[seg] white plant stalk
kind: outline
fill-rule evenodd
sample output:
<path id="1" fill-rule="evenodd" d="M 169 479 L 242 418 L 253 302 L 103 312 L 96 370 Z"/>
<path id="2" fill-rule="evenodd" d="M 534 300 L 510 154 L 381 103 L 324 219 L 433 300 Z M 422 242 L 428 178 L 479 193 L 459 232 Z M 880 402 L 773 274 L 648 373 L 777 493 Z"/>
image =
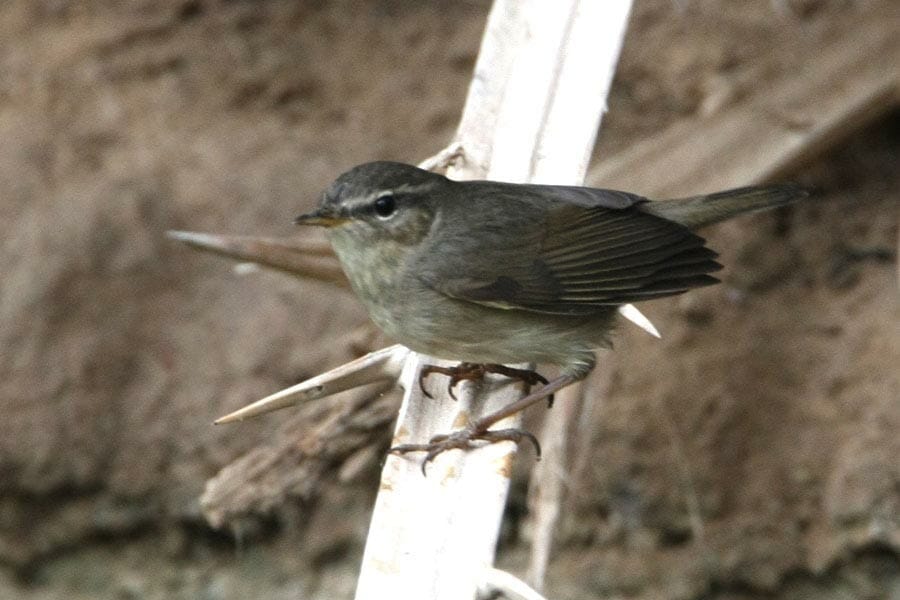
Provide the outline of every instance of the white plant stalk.
<path id="1" fill-rule="evenodd" d="M 627 24 L 631 1 L 597 2 L 593 0 L 542 1 L 496 0 L 491 11 L 457 137 L 448 157 L 460 156 L 447 171 L 452 178 L 488 178 L 519 182 L 547 182 L 577 184 L 582 183 Z M 423 478 L 419 467 L 420 455 L 390 456 L 386 462 L 370 528 L 356 595 L 357 600 L 475 598 L 479 589 L 489 588 L 484 573 L 490 573 L 508 488 L 514 444 L 505 442 L 470 451 L 452 450 L 439 455 Z M 430 400 L 419 391 L 418 374 L 421 364 L 442 362 L 411 354 L 402 380 L 406 391 L 396 429 L 394 443 L 425 443 L 432 435 L 457 429 L 468 420 L 493 411 L 517 397 L 510 384 L 500 385 L 491 378 L 476 399 L 469 385 L 457 405 L 443 395 Z M 498 428 L 518 426 L 518 416 L 496 424 Z"/>

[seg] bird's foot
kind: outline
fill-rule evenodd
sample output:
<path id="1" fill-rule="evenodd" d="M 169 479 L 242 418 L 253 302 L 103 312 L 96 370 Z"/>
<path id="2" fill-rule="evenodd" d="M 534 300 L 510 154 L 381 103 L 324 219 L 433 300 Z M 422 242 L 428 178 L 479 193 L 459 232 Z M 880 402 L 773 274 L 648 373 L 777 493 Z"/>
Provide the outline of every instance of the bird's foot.
<path id="1" fill-rule="evenodd" d="M 516 379 L 525 383 L 529 388 L 539 383 L 546 385 L 549 381 L 534 370 L 512 368 L 499 364 L 485 364 L 466 362 L 462 362 L 454 367 L 442 367 L 434 365 L 424 365 L 420 371 L 419 386 L 424 395 L 430 398 L 434 397 L 424 388 L 424 382 L 433 372 L 449 376 L 448 391 L 450 397 L 456 400 L 454 389 L 457 384 L 465 380 L 480 380 L 488 373 L 500 374 L 511 379 Z M 548 408 L 553 406 L 553 394 L 548 396 Z"/>
<path id="2" fill-rule="evenodd" d="M 453 449 L 460 449 L 464 451 L 483 445 L 476 443 L 482 441 L 491 444 L 506 441 L 511 441 L 518 445 L 524 440 L 529 441 L 534 447 L 538 461 L 541 455 L 540 445 L 536 437 L 526 430 L 515 428 L 496 430 L 481 429 L 477 423 L 463 429 L 447 434 L 436 435 L 426 444 L 403 444 L 392 447 L 388 452 L 401 455 L 412 452 L 427 452 L 421 465 L 422 475 L 426 475 L 427 465 L 443 452 Z"/>
<path id="3" fill-rule="evenodd" d="M 563 374 L 536 391 L 502 408 L 471 422 L 466 428 L 451 433 L 434 436 L 425 444 L 401 444 L 390 449 L 389 453 L 402 454 L 413 452 L 426 452 L 422 465 L 422 471 L 425 475 L 427 464 L 443 452 L 452 449 L 467 450 L 479 446 L 474 442 L 483 441 L 489 444 L 504 441 L 511 441 L 519 445 L 525 439 L 533 444 L 538 460 L 541 454 L 539 442 L 533 434 L 522 429 L 514 428 L 494 430 L 489 429 L 495 424 L 522 411 L 532 405 L 545 399 L 557 391 L 576 381 L 573 375 Z"/>

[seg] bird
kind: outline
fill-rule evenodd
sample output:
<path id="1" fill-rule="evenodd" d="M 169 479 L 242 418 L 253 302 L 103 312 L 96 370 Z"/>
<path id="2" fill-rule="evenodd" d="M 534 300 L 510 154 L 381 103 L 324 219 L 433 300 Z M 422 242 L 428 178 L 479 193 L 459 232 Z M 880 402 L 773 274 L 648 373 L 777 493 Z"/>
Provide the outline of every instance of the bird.
<path id="1" fill-rule="evenodd" d="M 359 165 L 338 176 L 325 191 L 317 208 L 294 219 L 298 225 L 323 227 L 353 289 L 375 324 L 388 336 L 419 353 L 459 362 L 459 367 L 424 367 L 422 377 L 438 372 L 450 375 L 450 392 L 457 381 L 495 371 L 542 388 L 453 432 L 438 435 L 421 444 L 404 444 L 391 448 L 393 453 L 426 452 L 423 466 L 446 450 L 506 440 L 533 442 L 539 457 L 540 447 L 534 435 L 522 429 L 490 429 L 499 421 L 549 397 L 562 388 L 584 378 L 596 365 L 595 350 L 610 347 L 618 308 L 629 303 L 674 295 L 717 283 L 718 256 L 694 230 L 748 212 L 784 206 L 809 194 L 794 184 L 748 187 L 672 200 L 652 200 L 633 193 L 580 186 L 524 184 L 495 181 L 459 181 L 400 162 L 377 161 Z M 557 365 L 560 374 L 550 381 L 531 371 L 503 366 L 513 362 Z"/>

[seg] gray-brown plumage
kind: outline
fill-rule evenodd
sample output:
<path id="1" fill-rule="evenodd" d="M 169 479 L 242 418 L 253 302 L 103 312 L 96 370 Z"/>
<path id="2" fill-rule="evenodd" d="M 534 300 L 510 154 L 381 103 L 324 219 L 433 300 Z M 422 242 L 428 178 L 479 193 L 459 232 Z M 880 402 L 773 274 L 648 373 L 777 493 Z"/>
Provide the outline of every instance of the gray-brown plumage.
<path id="1" fill-rule="evenodd" d="M 718 281 L 710 274 L 721 268 L 714 253 L 692 229 L 746 212 L 784 205 L 806 194 L 794 185 L 745 188 L 703 196 L 657 202 L 626 192 L 580 187 L 517 184 L 483 181 L 457 181 L 401 163 L 375 162 L 358 166 L 340 176 L 326 192 L 317 211 L 297 218 L 297 223 L 327 226 L 330 240 L 356 293 L 367 307 L 374 322 L 391 337 L 418 352 L 449 359 L 478 363 L 536 362 L 560 365 L 563 381 L 555 389 L 585 376 L 594 366 L 594 348 L 607 345 L 618 305 L 677 294 Z M 484 434 L 503 415 L 486 417 L 470 427 L 465 443 Z M 558 378 L 531 396 L 539 399 L 552 392 Z"/>

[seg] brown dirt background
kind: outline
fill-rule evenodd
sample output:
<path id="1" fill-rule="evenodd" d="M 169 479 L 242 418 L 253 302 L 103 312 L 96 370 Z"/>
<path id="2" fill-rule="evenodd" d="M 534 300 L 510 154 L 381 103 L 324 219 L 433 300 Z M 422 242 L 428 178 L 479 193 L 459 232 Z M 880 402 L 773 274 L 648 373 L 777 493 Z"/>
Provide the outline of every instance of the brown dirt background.
<path id="1" fill-rule="evenodd" d="M 319 495 L 294 499 L 274 512 L 213 532 L 203 521 L 197 504 L 205 479 L 273 434 L 283 414 L 223 429 L 209 426 L 215 416 L 339 363 L 354 352 L 344 336 L 366 322 L 354 299 L 320 284 L 261 271 L 242 275 L 224 260 L 190 252 L 163 237 L 166 229 L 292 236 L 291 217 L 315 204 L 320 189 L 347 166 L 378 158 L 417 162 L 450 140 L 464 97 L 488 6 L 487 2 L 402 1 L 9 0 L 0 5 L 0 410 L 0 598 L 350 598 L 378 475 L 377 456 L 352 482 L 333 480 Z M 900 118 L 895 110 L 795 176 L 822 191 L 816 200 L 783 212 L 746 218 L 706 231 L 726 267 L 723 285 L 642 306 L 665 334 L 661 343 L 625 326 L 599 380 L 572 477 L 569 504 L 547 586 L 552 598 L 725 599 L 900 598 L 900 362 L 896 252 Z M 865 35 L 866 24 L 899 17 L 892 1 L 737 2 L 638 0 L 597 152 L 606 157 L 700 110 L 727 80 L 733 99 L 816 58 L 816 48 L 839 35 Z M 499 563 L 518 569 L 525 564 L 524 502 L 520 488 L 513 495 Z M 689 525 L 691 497 L 704 527 L 700 538 Z"/>

